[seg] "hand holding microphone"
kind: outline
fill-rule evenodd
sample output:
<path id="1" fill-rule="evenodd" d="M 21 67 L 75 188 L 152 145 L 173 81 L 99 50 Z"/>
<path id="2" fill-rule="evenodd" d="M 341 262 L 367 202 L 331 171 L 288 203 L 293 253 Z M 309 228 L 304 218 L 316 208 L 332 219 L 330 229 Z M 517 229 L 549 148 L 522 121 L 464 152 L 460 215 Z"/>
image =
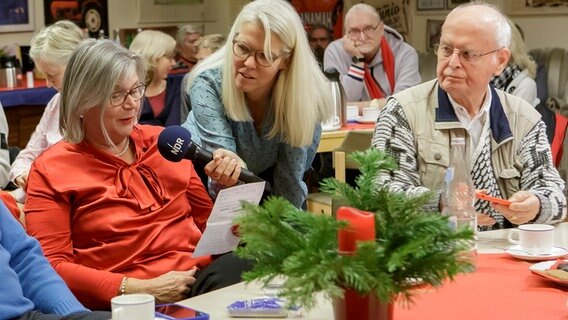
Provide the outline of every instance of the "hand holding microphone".
<path id="1" fill-rule="evenodd" d="M 180 126 L 169 126 L 159 134 L 157 146 L 160 153 L 165 159 L 174 162 L 178 162 L 183 159 L 187 159 L 204 166 L 207 175 L 213 179 L 227 185 L 223 182 L 235 184 L 237 180 L 247 183 L 256 182 L 263 182 L 264 180 L 258 177 L 251 172 L 240 167 L 237 155 L 230 151 L 223 149 L 219 149 L 215 151 L 215 158 L 211 152 L 200 147 L 191 141 L 191 133 L 186 129 Z M 267 182 L 266 188 L 268 191 L 269 187 Z"/>

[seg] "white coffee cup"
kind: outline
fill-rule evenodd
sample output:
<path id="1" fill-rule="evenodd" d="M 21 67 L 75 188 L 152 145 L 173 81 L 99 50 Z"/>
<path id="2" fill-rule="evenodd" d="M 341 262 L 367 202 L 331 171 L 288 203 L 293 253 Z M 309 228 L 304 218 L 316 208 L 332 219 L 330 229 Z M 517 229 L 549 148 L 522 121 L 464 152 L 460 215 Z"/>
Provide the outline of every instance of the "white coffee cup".
<path id="1" fill-rule="evenodd" d="M 129 320 L 133 319 L 142 320 L 155 320 L 155 300 L 153 296 L 148 294 L 126 294 L 124 295 L 117 296 L 111 299 L 112 316 L 112 320 Z"/>
<path id="2" fill-rule="evenodd" d="M 341 126 L 340 120 L 339 116 L 332 116 L 331 118 L 326 121 L 322 123 L 322 130 L 336 130 L 340 128 Z"/>
<path id="3" fill-rule="evenodd" d="M 379 115 L 380 110 L 378 108 L 370 107 L 366 107 L 362 109 L 362 119 L 365 121 L 376 121 Z"/>
<path id="4" fill-rule="evenodd" d="M 554 242 L 554 226 L 542 224 L 526 224 L 518 226 L 518 229 L 513 229 L 509 231 L 508 237 L 508 241 L 514 244 L 520 245 L 521 249 L 533 255 L 550 254 L 552 250 Z"/>
<path id="5" fill-rule="evenodd" d="M 356 121 L 359 115 L 358 105 L 348 105 L 346 108 L 346 120 L 349 121 Z"/>

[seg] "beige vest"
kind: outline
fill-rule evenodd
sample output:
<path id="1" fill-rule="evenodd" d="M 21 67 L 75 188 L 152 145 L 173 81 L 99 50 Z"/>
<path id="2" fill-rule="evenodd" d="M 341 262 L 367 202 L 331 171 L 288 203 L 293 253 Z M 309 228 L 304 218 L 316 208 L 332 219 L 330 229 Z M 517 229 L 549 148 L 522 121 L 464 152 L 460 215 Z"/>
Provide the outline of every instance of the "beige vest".
<path id="1" fill-rule="evenodd" d="M 416 148 L 418 168 L 422 185 L 432 190 L 442 189 L 445 173 L 450 161 L 450 144 L 451 138 L 456 136 L 467 137 L 467 132 L 458 120 L 452 121 L 436 121 L 436 111 L 438 107 L 438 84 L 436 79 L 398 93 L 393 96 L 401 105 L 407 118 L 414 137 L 414 143 Z M 536 110 L 523 100 L 496 89 L 497 95 L 493 94 L 493 101 L 499 99 L 503 110 L 506 115 L 512 135 L 497 143 L 493 134 L 491 139 L 492 159 L 493 170 L 500 190 L 503 197 L 508 198 L 520 189 L 520 180 L 522 167 L 517 155 L 518 148 L 521 141 L 536 124 L 540 120 L 541 116 Z M 491 126 L 497 125 L 492 117 Z M 467 150 L 467 155 L 472 151 Z"/>

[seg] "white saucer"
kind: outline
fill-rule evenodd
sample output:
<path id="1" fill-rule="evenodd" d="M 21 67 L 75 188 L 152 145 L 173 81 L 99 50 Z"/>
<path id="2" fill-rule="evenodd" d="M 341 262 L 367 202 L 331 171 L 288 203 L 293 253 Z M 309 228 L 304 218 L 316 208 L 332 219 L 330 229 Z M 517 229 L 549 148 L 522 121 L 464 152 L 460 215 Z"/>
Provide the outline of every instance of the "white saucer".
<path id="1" fill-rule="evenodd" d="M 547 273 L 546 270 L 551 269 L 549 268 L 557 262 L 555 261 L 543 261 L 545 262 L 541 262 L 531 265 L 528 269 L 535 274 L 545 278 L 552 281 L 568 286 L 568 280 L 563 280 L 553 276 Z M 564 262 L 568 262 L 568 260 L 564 260 Z"/>
<path id="2" fill-rule="evenodd" d="M 355 120 L 359 123 L 367 124 L 371 124 L 376 122 L 376 118 L 375 120 L 371 120 L 365 119 L 363 117 L 359 117 Z"/>
<path id="3" fill-rule="evenodd" d="M 341 125 L 335 126 L 323 126 L 322 124 L 322 131 L 326 132 L 329 131 L 335 131 L 340 129 L 341 127 Z"/>
<path id="4" fill-rule="evenodd" d="M 559 258 L 568 255 L 568 249 L 561 247 L 556 247 L 558 246 L 553 247 L 551 253 L 545 255 L 541 254 L 535 255 L 531 254 L 520 247 L 520 245 L 513 245 L 505 248 L 505 253 L 506 253 L 516 258 L 524 260 L 533 261 L 551 260 Z"/>

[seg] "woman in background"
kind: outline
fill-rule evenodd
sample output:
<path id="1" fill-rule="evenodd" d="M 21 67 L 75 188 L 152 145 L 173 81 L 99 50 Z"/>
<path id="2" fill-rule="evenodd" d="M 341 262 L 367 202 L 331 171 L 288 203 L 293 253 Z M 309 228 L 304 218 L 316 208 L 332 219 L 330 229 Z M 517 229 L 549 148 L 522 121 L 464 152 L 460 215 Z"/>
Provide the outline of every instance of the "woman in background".
<path id="1" fill-rule="evenodd" d="M 529 55 L 525 44 L 521 34 L 518 28 L 508 17 L 507 20 L 511 28 L 511 42 L 509 48 L 511 55 L 507 66 L 499 76 L 495 76 L 490 83 L 497 88 L 523 99 L 535 107 L 539 104 L 539 100 L 537 97 L 537 89 L 535 80 L 537 67 L 535 62 Z"/>
<path id="2" fill-rule="evenodd" d="M 144 59 L 148 68 L 145 81 L 146 87 L 146 92 L 143 100 L 139 123 L 146 124 L 164 126 L 177 125 L 181 125 L 180 106 L 180 89 L 183 76 L 177 76 L 167 77 L 175 63 L 174 56 L 176 43 L 174 38 L 163 32 L 152 30 L 145 30 L 136 35 L 129 49 L 134 52 L 140 54 Z"/>
<path id="3" fill-rule="evenodd" d="M 281 0 L 257 0 L 246 5 L 236 19 L 227 38 L 230 42 L 220 50 L 198 64 L 190 74 L 188 83 L 192 109 L 184 126 L 191 131 L 194 141 L 213 151 L 213 160 L 206 165 L 205 171 L 215 184 L 228 187 L 236 183 L 242 167 L 248 169 L 271 183 L 274 195 L 282 196 L 298 207 L 303 205 L 307 195 L 307 188 L 303 180 L 303 175 L 311 165 L 319 143 L 321 132 L 320 122 L 332 116 L 329 86 L 310 48 L 304 27 L 297 13 L 288 2 Z"/>
<path id="4" fill-rule="evenodd" d="M 60 91 L 65 70 L 71 55 L 84 38 L 82 30 L 76 25 L 70 21 L 62 20 L 48 27 L 44 28 L 32 38 L 29 53 L 35 64 L 36 68 L 46 76 L 46 85 Z M 42 116 L 25 149 L 20 152 L 12 165 L 9 178 L 19 187 L 25 187 L 32 162 L 46 149 L 61 140 L 61 135 L 59 131 L 59 119 L 60 95 L 58 92 L 48 103 Z M 24 199 L 18 199 L 21 203 Z"/>
<path id="5" fill-rule="evenodd" d="M 209 56 L 221 48 L 225 43 L 226 39 L 223 35 L 219 34 L 211 34 L 201 37 L 196 43 L 197 51 L 195 56 L 198 62 Z"/>

